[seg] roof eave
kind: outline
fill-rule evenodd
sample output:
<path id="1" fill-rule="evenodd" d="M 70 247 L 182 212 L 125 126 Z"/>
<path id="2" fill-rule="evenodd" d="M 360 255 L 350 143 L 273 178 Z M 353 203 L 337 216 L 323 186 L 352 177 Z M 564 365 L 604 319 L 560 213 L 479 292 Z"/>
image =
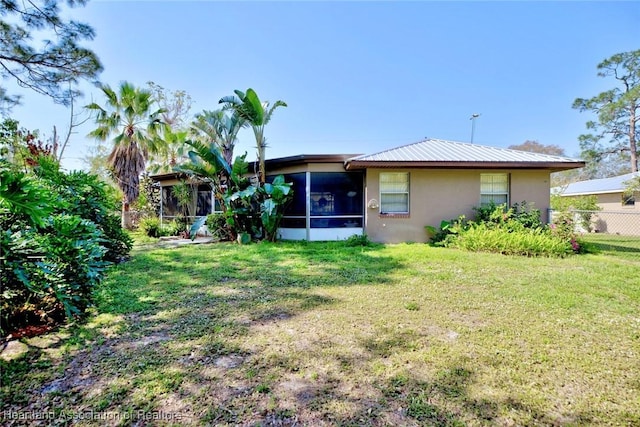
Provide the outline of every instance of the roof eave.
<path id="1" fill-rule="evenodd" d="M 478 169 L 539 169 L 550 170 L 554 172 L 573 169 L 580 168 L 585 166 L 585 162 L 580 161 L 570 162 L 494 162 L 472 161 L 366 161 L 353 160 L 345 162 L 345 170 L 353 170 L 371 168 L 426 168 L 449 169 L 471 168 Z"/>
<path id="2" fill-rule="evenodd" d="M 343 163 L 354 157 L 360 156 L 362 154 L 305 154 L 301 155 L 298 155 L 278 158 L 268 159 L 264 162 L 268 169 L 270 168 L 275 169 L 287 166 L 293 166 L 302 164 L 317 163 Z"/>

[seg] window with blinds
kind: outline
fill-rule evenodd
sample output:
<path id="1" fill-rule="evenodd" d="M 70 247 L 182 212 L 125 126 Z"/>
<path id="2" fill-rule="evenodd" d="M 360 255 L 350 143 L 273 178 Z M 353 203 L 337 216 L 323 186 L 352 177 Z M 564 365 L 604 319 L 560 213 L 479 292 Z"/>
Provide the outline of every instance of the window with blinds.
<path id="1" fill-rule="evenodd" d="M 505 173 L 496 173 L 492 174 L 481 174 L 481 189 L 480 200 L 481 206 L 486 206 L 491 204 L 492 201 L 496 205 L 500 205 L 504 204 L 509 205 L 509 176 Z"/>
<path id="2" fill-rule="evenodd" d="M 405 172 L 399 172 L 395 173 L 380 173 L 380 213 L 384 214 L 395 213 L 409 213 L 409 173 Z"/>

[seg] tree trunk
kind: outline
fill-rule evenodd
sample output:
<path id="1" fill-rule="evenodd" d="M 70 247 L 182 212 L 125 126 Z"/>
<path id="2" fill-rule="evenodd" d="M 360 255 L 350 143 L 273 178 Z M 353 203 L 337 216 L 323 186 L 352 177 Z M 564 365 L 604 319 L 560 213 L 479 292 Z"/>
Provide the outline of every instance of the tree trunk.
<path id="1" fill-rule="evenodd" d="M 132 219 L 131 214 L 130 207 L 129 203 L 123 201 L 122 210 L 121 225 L 123 229 L 131 230 L 133 227 Z"/>
<path id="2" fill-rule="evenodd" d="M 266 181 L 265 155 L 266 153 L 266 143 L 263 139 L 258 148 L 259 148 L 258 154 L 259 156 L 259 178 L 260 186 L 264 185 Z"/>

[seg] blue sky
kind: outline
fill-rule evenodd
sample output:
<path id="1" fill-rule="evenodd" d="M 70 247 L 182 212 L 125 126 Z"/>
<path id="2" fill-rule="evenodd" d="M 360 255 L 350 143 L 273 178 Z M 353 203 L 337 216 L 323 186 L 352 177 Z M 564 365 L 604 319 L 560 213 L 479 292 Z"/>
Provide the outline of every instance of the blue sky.
<path id="1" fill-rule="evenodd" d="M 639 2 L 329 2 L 107 1 L 93 0 L 84 8 L 73 9 L 73 18 L 90 24 L 97 31 L 96 39 L 87 44 L 98 54 L 105 68 L 100 81 L 115 86 L 124 79 L 140 86 L 151 80 L 170 90 L 186 90 L 194 100 L 191 113 L 218 108 L 218 98 L 252 86 L 263 100 L 284 100 L 289 106 L 276 111 L 266 131 L 269 158 L 301 154 L 334 153 L 371 153 L 418 141 L 426 137 L 470 141 L 472 114 L 477 113 L 474 143 L 503 147 L 531 140 L 562 146 L 568 155 L 579 156 L 578 138 L 590 116 L 570 108 L 575 97 L 589 97 L 613 86 L 613 81 L 597 77 L 596 64 L 615 53 L 638 49 Z M 62 130 L 68 123 L 68 110 L 37 94 L 20 91 L 8 80 L 2 83 L 23 96 L 23 105 L 15 108 L 12 114 L 24 126 L 50 135 L 53 124 Z M 85 137 L 93 125 L 88 122 L 73 138 L 62 165 L 72 170 L 84 167 L 80 159 L 95 142 Z M 235 154 L 249 151 L 249 160 L 254 159 L 254 141 L 250 132 L 243 132 Z M 80 105 L 104 101 L 97 89 L 86 84 Z"/>

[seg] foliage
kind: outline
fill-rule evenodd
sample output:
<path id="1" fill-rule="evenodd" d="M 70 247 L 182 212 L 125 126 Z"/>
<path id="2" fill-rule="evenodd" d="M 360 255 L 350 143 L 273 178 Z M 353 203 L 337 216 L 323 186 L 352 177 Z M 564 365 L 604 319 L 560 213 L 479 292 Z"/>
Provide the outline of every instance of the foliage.
<path id="1" fill-rule="evenodd" d="M 228 164 L 232 164 L 234 148 L 237 141 L 238 132 L 247 124 L 246 120 L 238 115 L 237 111 L 219 110 L 211 111 L 205 110 L 197 115 L 191 125 L 191 131 L 197 139 L 208 145 L 213 143 L 218 147 L 224 159 Z"/>
<path id="2" fill-rule="evenodd" d="M 157 238 L 162 236 L 160 219 L 156 217 L 145 217 L 140 220 L 139 228 L 149 237 Z"/>
<path id="3" fill-rule="evenodd" d="M 352 247 L 363 246 L 365 247 L 370 246 L 374 243 L 371 242 L 366 234 L 355 234 L 350 236 L 345 240 L 345 245 L 348 247 Z"/>
<path id="4" fill-rule="evenodd" d="M 103 69 L 95 53 L 79 44 L 85 40 L 93 40 L 95 33 L 89 25 L 75 21 L 61 19 L 59 0 L 33 0 L 26 2 L 11 0 L 3 0 L 1 4 L 0 37 L 0 64 L 2 71 L 0 75 L 4 78 L 10 77 L 16 80 L 19 86 L 28 88 L 50 97 L 56 102 L 67 105 L 71 97 L 71 84 L 77 83 L 80 78 L 94 81 Z M 11 105 L 19 101 L 18 97 L 7 95 L 5 90 L 0 86 L 0 104 L 5 102 Z M 66 4 L 72 7 L 78 5 L 84 6 L 87 0 L 66 0 Z"/>
<path id="5" fill-rule="evenodd" d="M 224 216 L 232 239 L 236 238 L 239 233 L 248 233 L 254 238 L 275 241 L 277 237 L 277 230 L 282 218 L 285 205 L 292 199 L 291 184 L 285 182 L 283 176 L 276 176 L 271 183 L 266 183 L 261 186 L 253 185 L 250 180 L 246 178 L 248 171 L 248 164 L 246 160 L 246 153 L 242 156 L 238 156 L 232 166 L 227 163 L 222 154 L 218 145 L 213 142 L 207 145 L 199 141 L 188 141 L 187 144 L 194 148 L 189 153 L 190 162 L 176 167 L 176 171 L 184 173 L 213 181 L 216 198 L 222 202 Z M 192 239 L 195 233 L 190 232 Z"/>
<path id="6" fill-rule="evenodd" d="M 193 101 L 190 95 L 184 90 L 179 90 L 171 91 L 154 82 L 147 82 L 154 101 L 162 109 L 161 120 L 172 129 L 176 130 L 185 128 L 190 109 Z"/>
<path id="7" fill-rule="evenodd" d="M 550 206 L 554 211 L 554 217 L 552 222 L 563 227 L 567 227 L 574 224 L 575 219 L 577 218 L 582 228 L 588 232 L 592 231 L 593 226 L 592 221 L 595 212 L 602 210 L 598 203 L 598 198 L 596 195 L 580 196 L 573 196 L 567 197 L 552 193 Z"/>
<path id="8" fill-rule="evenodd" d="M 280 100 L 276 101 L 272 106 L 268 101 L 261 102 L 257 94 L 253 89 L 250 88 L 245 92 L 234 90 L 235 96 L 229 96 L 221 98 L 219 102 L 223 104 L 225 109 L 230 109 L 240 118 L 248 123 L 252 128 L 255 136 L 259 167 L 258 177 L 260 184 L 264 184 L 266 180 L 265 160 L 267 143 L 264 134 L 264 129 L 271 119 L 275 109 L 279 107 L 287 107 L 286 103 Z"/>
<path id="9" fill-rule="evenodd" d="M 227 226 L 227 220 L 225 215 L 221 213 L 214 213 L 206 216 L 206 225 L 209 231 L 215 239 L 224 241 L 229 240 L 233 240 L 229 230 Z"/>
<path id="10" fill-rule="evenodd" d="M 133 228 L 128 207 L 138 199 L 140 187 L 140 176 L 145 170 L 149 154 L 161 151 L 164 142 L 158 137 L 159 132 L 166 127 L 159 117 L 163 110 L 151 111 L 154 102 L 150 91 L 137 88 L 127 82 L 121 82 L 117 92 L 106 85 L 100 85 L 101 89 L 106 98 L 105 109 L 96 103 L 91 103 L 85 107 L 91 111 L 96 113 L 95 120 L 98 127 L 88 134 L 99 141 L 106 141 L 111 135 L 115 135 L 113 139 L 113 147 L 107 159 L 107 163 L 118 186 L 122 191 L 123 195 L 122 216 L 122 228 Z"/>
<path id="11" fill-rule="evenodd" d="M 496 205 L 492 200 L 488 205 L 473 208 L 476 213 L 475 222 L 483 223 L 504 224 L 511 221 L 522 224 L 526 228 L 539 228 L 544 226 L 541 220 L 541 214 L 539 210 L 534 208 L 532 203 L 524 202 L 513 204 L 511 208 L 507 209 L 505 205 Z"/>
<path id="12" fill-rule="evenodd" d="M 238 233 L 242 232 L 251 234 L 254 238 L 262 238 L 274 242 L 277 238 L 277 231 L 283 215 L 285 206 L 292 198 L 291 183 L 286 183 L 283 175 L 277 175 L 271 183 L 266 183 L 262 186 L 249 185 L 242 190 L 226 195 L 224 199 L 227 206 L 227 223 Z"/>
<path id="13" fill-rule="evenodd" d="M 624 195 L 628 197 L 633 197 L 635 193 L 640 192 L 640 174 L 637 175 L 624 183 L 623 183 L 626 187 L 624 191 Z"/>
<path id="14" fill-rule="evenodd" d="M 103 234 L 95 224 L 86 219 L 70 215 L 57 215 L 52 217 L 50 223 L 42 230 L 44 238 L 39 242 L 46 257 L 38 265 L 43 273 L 42 278 L 37 278 L 34 283 L 44 290 L 51 289 L 57 299 L 64 308 L 67 318 L 71 318 L 82 313 L 90 304 L 92 288 L 101 281 L 103 271 L 107 264 L 103 259 L 107 249 L 100 245 Z"/>
<path id="15" fill-rule="evenodd" d="M 159 186 L 150 178 L 148 174 L 143 174 L 143 175 L 140 181 L 140 191 L 138 199 L 131 207 L 140 213 L 141 217 L 154 217 L 160 214 L 161 191 Z"/>
<path id="16" fill-rule="evenodd" d="M 475 207 L 476 215 L 474 221 L 467 221 L 463 215 L 456 220 L 442 222 L 439 231 L 432 227 L 427 227 L 427 231 L 430 235 L 432 244 L 439 246 L 454 247 L 474 251 L 485 251 L 513 255 L 536 256 L 563 256 L 575 252 L 579 252 L 581 248 L 573 233 L 560 233 L 559 229 L 551 228 L 541 222 L 539 210 L 535 209 L 531 203 L 524 201 L 507 209 L 505 205 L 498 205 L 491 203 L 485 206 Z"/>
<path id="17" fill-rule="evenodd" d="M 437 246 L 445 246 L 447 241 L 454 237 L 462 231 L 466 230 L 469 226 L 469 222 L 463 214 L 456 219 L 452 219 L 448 221 L 442 220 L 439 229 L 433 226 L 426 226 L 425 229 L 430 239 L 431 243 Z"/>
<path id="18" fill-rule="evenodd" d="M 0 241 L 2 289 L 0 329 L 5 332 L 30 322 L 50 322 L 81 315 L 91 302 L 92 289 L 103 277 L 106 266 L 127 257 L 133 241 L 119 226 L 119 219 L 113 213 L 116 202 L 108 187 L 95 176 L 82 172 L 62 173 L 57 162 L 51 157 L 37 158 L 37 166 L 29 173 L 20 172 L 5 162 L 0 162 Z"/>
<path id="19" fill-rule="evenodd" d="M 99 177 L 80 171 L 73 171 L 69 173 L 61 173 L 58 163 L 47 158 L 42 158 L 34 171 L 35 175 L 45 181 L 53 194 L 58 196 L 54 209 L 54 213 L 73 215 L 90 221 L 95 224 L 102 233 L 102 244 L 106 249 L 104 259 L 111 262 L 118 262 L 127 256 L 132 246 L 132 241 L 130 237 L 122 228 L 117 217 L 114 213 L 117 209 L 118 203 L 116 199 L 117 195 L 110 186 L 101 181 Z"/>
<path id="20" fill-rule="evenodd" d="M 286 183 L 283 175 L 277 175 L 271 183 L 266 183 L 258 189 L 263 193 L 260 205 L 260 218 L 266 234 L 266 239 L 270 241 L 275 241 L 277 237 L 277 231 L 282 220 L 287 203 L 291 201 L 293 194 L 291 189 L 292 183 Z"/>
<path id="21" fill-rule="evenodd" d="M 54 206 L 54 200 L 47 188 L 31 177 L 24 173 L 13 170 L 9 164 L 4 160 L 0 160 L 0 215 L 9 225 L 14 221 L 23 220 L 32 225 L 42 225 L 46 217 L 53 212 Z"/>
<path id="22" fill-rule="evenodd" d="M 182 180 L 172 187 L 172 191 L 177 200 L 178 207 L 182 210 L 182 215 L 186 217 L 193 216 L 195 215 L 197 198 L 196 200 L 196 192 L 197 190 L 194 183 Z"/>
<path id="23" fill-rule="evenodd" d="M 616 54 L 598 64 L 598 77 L 614 77 L 618 86 L 587 99 L 579 98 L 574 101 L 572 108 L 593 113 L 597 116 L 597 121 L 590 121 L 585 125 L 590 133 L 581 135 L 579 139 L 583 157 L 597 164 L 610 157 L 618 158 L 622 155 L 628 157 L 631 172 L 638 172 L 638 149 L 637 142 L 640 128 L 640 49 Z"/>
<path id="24" fill-rule="evenodd" d="M 500 225 L 494 226 L 489 223 L 482 223 L 476 224 L 458 235 L 456 239 L 449 241 L 448 246 L 473 251 L 495 252 L 507 255 L 538 256 L 565 256 L 572 253 L 573 249 L 570 241 L 550 233 L 548 229 L 537 228 L 533 229 L 525 227 L 520 223 L 513 220 L 509 220 Z"/>
<path id="25" fill-rule="evenodd" d="M 537 141 L 533 140 L 528 140 L 523 143 L 515 145 L 511 145 L 507 147 L 508 149 L 517 150 L 535 153 L 545 154 L 559 156 L 566 156 L 565 152 L 563 148 L 557 145 L 553 144 L 548 145 L 542 144 Z"/>
<path id="26" fill-rule="evenodd" d="M 156 217 L 146 217 L 140 220 L 140 228 L 147 237 L 157 238 L 167 236 L 177 236 L 186 229 L 184 223 L 174 220 L 167 223 L 161 223 L 160 219 Z"/>

